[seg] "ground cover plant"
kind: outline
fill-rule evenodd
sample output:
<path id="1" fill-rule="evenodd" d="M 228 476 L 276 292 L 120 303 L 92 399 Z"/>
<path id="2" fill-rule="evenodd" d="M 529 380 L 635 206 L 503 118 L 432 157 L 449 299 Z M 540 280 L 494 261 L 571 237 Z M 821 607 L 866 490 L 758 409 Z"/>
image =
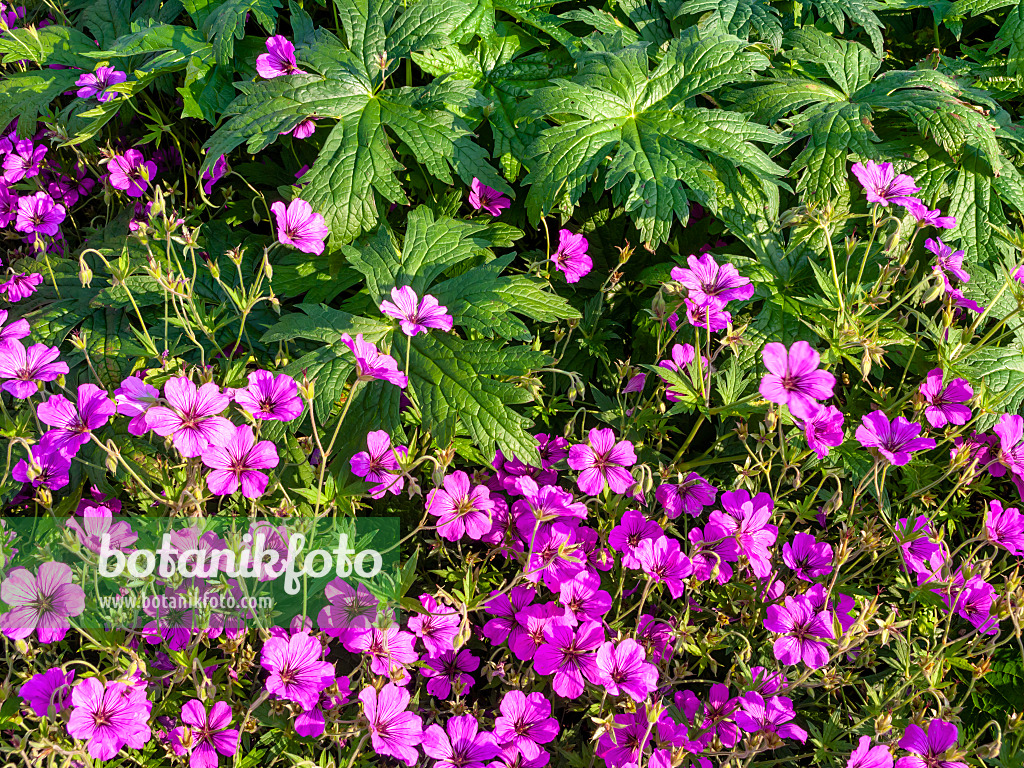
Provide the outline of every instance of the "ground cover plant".
<path id="1" fill-rule="evenodd" d="M 1011 768 L 1024 766 L 1024 347 L 1023 6 L 1003 0 L 606 0 L 307 0 L 77 0 L 0 7 L 0 230 L 0 418 L 5 450 L 0 485 L 0 753 L 6 766 L 61 766 L 435 766 L 439 768 L 646 767 Z M 235 561 L 253 564 L 256 532 L 290 567 L 289 536 L 324 522 L 388 558 L 374 578 L 307 578 L 293 614 L 209 607 L 250 593 Z M 162 524 L 176 525 L 170 553 L 232 552 L 209 572 L 126 572 L 112 580 L 118 600 L 152 594 L 143 613 L 96 613 L 98 574 L 111 550 L 127 562 Z M 284 571 L 259 566 L 252 583 L 273 582 Z"/>

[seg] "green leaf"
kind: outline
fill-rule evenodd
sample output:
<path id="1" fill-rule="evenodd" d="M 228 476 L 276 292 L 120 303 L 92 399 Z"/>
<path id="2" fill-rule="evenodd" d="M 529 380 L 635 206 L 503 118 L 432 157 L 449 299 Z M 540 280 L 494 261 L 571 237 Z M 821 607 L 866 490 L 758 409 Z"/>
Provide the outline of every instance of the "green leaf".
<path id="1" fill-rule="evenodd" d="M 206 39 L 213 42 L 215 56 L 218 63 L 223 64 L 230 63 L 234 54 L 234 43 L 236 39 L 241 40 L 245 35 L 246 21 L 250 12 L 269 35 L 273 33 L 277 17 L 277 9 L 283 5 L 282 0 L 222 0 L 206 15 L 202 28 Z"/>
<path id="2" fill-rule="evenodd" d="M 6 72 L 0 80 L 0 124 L 9 125 L 14 119 L 18 119 L 17 134 L 20 138 L 28 138 L 35 130 L 38 117 L 46 110 L 50 103 L 72 87 L 80 74 L 77 70 L 64 70 L 46 69 L 22 72 L 12 71 Z"/>
<path id="3" fill-rule="evenodd" d="M 22 60 L 29 60 L 41 66 L 56 64 L 93 70 L 92 62 L 83 54 L 96 51 L 96 44 L 87 35 L 73 28 L 52 25 L 42 28 L 28 27 L 7 30 L 0 38 L 0 54 L 3 54 L 2 63 L 9 64 Z"/>
<path id="4" fill-rule="evenodd" d="M 78 18 L 78 24 L 83 25 L 90 30 L 99 43 L 101 47 L 105 47 L 112 41 L 130 32 L 131 0 L 93 0 L 85 8 Z"/>
<path id="5" fill-rule="evenodd" d="M 527 430 L 531 422 L 507 406 L 527 402 L 530 394 L 500 377 L 524 375 L 548 362 L 549 358 L 524 346 L 504 347 L 492 342 L 463 340 L 451 335 L 420 334 L 409 340 L 416 354 L 410 356 L 409 385 L 422 412 L 423 424 L 441 447 L 454 440 L 457 420 L 461 420 L 477 447 L 488 456 L 496 446 L 507 456 L 514 456 L 534 466 L 539 460 L 536 441 Z"/>

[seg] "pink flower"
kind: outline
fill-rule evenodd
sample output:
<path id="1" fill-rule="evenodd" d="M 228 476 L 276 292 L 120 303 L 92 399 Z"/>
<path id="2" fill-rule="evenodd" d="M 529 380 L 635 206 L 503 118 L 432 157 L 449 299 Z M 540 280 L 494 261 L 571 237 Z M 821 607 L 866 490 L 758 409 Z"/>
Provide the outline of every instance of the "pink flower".
<path id="1" fill-rule="evenodd" d="M 1024 515 L 1016 508 L 1004 508 L 998 500 L 991 500 L 984 521 L 985 538 L 995 545 L 1005 549 L 1015 555 L 1024 556 Z"/>
<path id="2" fill-rule="evenodd" d="M 241 485 L 243 497 L 256 499 L 265 492 L 269 479 L 260 469 L 269 469 L 278 466 L 279 457 L 274 443 L 266 440 L 257 442 L 252 429 L 249 425 L 234 427 L 233 434 L 216 437 L 202 453 L 202 462 L 214 471 L 208 474 L 206 480 L 209 490 L 216 495 L 232 495 Z"/>
<path id="3" fill-rule="evenodd" d="M 924 247 L 936 256 L 936 262 L 933 268 L 933 272 L 941 277 L 948 293 L 953 289 L 946 275 L 947 271 L 962 282 L 969 282 L 971 275 L 961 268 L 965 254 L 963 250 L 953 251 L 951 247 L 944 243 L 940 238 L 935 239 L 927 239 Z"/>
<path id="4" fill-rule="evenodd" d="M 902 174 L 895 174 L 891 163 L 876 164 L 870 160 L 865 164 L 857 163 L 852 166 L 852 171 L 866 192 L 866 197 L 869 202 L 878 203 L 884 206 L 888 206 L 890 202 L 905 206 L 910 205 L 910 201 L 921 202 L 911 196 L 920 190 L 912 177 Z"/>
<path id="5" fill-rule="evenodd" d="M 636 641 L 626 638 L 616 645 L 611 642 L 604 642 L 597 651 L 596 664 L 598 672 L 598 681 L 613 697 L 624 693 L 638 703 L 644 701 L 658 686 L 658 670 L 655 665 L 647 662 L 645 650 Z"/>
<path id="6" fill-rule="evenodd" d="M 324 252 L 324 241 L 330 234 L 322 215 L 313 211 L 309 203 L 297 197 L 285 208 L 284 202 L 278 201 L 270 206 L 276 220 L 279 242 L 286 245 L 291 245 L 301 252 L 319 255 Z"/>
<path id="7" fill-rule="evenodd" d="M 55 716 L 68 707 L 71 691 L 71 685 L 75 676 L 74 669 L 64 672 L 60 667 L 54 667 L 42 673 L 36 674 L 20 687 L 19 694 L 37 716 L 41 718 L 48 717 L 51 707 Z"/>
<path id="8" fill-rule="evenodd" d="M 56 236 L 59 231 L 59 227 L 66 217 L 66 208 L 62 205 L 56 204 L 47 192 L 40 191 L 33 194 L 20 197 L 18 204 L 18 210 L 15 229 L 21 232 L 34 233 L 51 236 Z"/>
<path id="9" fill-rule="evenodd" d="M 35 344 L 27 349 L 19 340 L 8 340 L 0 344 L 0 379 L 9 379 L 2 384 L 2 389 L 18 399 L 26 399 L 40 390 L 37 382 L 53 381 L 59 376 L 69 373 L 68 364 L 57 360 L 60 354 L 58 347 L 48 347 L 43 344 Z"/>
<path id="10" fill-rule="evenodd" d="M 794 416 L 801 419 L 812 419 L 817 413 L 817 401 L 832 397 L 835 378 L 831 373 L 818 369 L 821 356 L 805 341 L 797 341 L 787 350 L 783 344 L 776 342 L 767 344 L 762 353 L 764 363 L 769 372 L 761 379 L 760 392 L 768 401 L 788 406 Z"/>
<path id="11" fill-rule="evenodd" d="M 754 288 L 749 279 L 741 276 L 734 265 L 727 263 L 720 266 L 708 252 L 698 257 L 691 254 L 687 260 L 690 269 L 675 267 L 671 270 L 670 277 L 688 288 L 688 298 L 699 307 L 712 305 L 722 310 L 728 302 L 734 300 L 746 300 L 753 296 Z"/>
<path id="12" fill-rule="evenodd" d="M 104 685 L 95 676 L 83 680 L 72 689 L 72 702 L 74 706 L 66 729 L 73 738 L 86 740 L 89 755 L 96 760 L 104 761 L 112 758 L 125 746 L 141 750 L 152 736 L 149 721 L 153 705 L 146 697 L 145 689 L 119 682 L 108 682 Z"/>
<path id="13" fill-rule="evenodd" d="M 122 155 L 114 155 L 107 164 L 108 180 L 113 188 L 125 191 L 128 196 L 134 198 L 142 197 L 157 174 L 157 165 L 152 161 L 146 161 L 141 152 L 135 149 L 129 149 Z"/>
<path id="14" fill-rule="evenodd" d="M 921 430 L 921 425 L 909 422 L 902 417 L 896 417 L 891 423 L 882 410 L 877 410 L 862 418 L 862 425 L 858 427 L 855 436 L 862 446 L 876 448 L 893 466 L 902 466 L 910 462 L 912 452 L 934 449 L 937 444 L 933 438 L 917 438 Z"/>
<path id="15" fill-rule="evenodd" d="M 57 490 L 68 485 L 70 479 L 69 474 L 71 460 L 54 449 L 47 449 L 38 445 L 29 449 L 29 461 L 21 460 L 16 464 L 12 471 L 12 478 L 20 482 L 31 482 L 34 487 L 45 487 L 51 490 Z"/>
<path id="16" fill-rule="evenodd" d="M 792 542 L 786 542 L 783 546 L 783 561 L 801 580 L 812 581 L 816 578 L 831 573 L 832 569 L 833 552 L 831 545 L 826 542 L 817 542 L 813 535 L 806 533 L 796 533 Z"/>
<path id="17" fill-rule="evenodd" d="M 893 768 L 893 758 L 887 746 L 881 745 L 871 746 L 871 736 L 861 736 L 857 747 L 851 754 L 846 768 Z"/>
<path id="18" fill-rule="evenodd" d="M 390 436 L 385 430 L 367 432 L 367 446 L 369 450 L 355 454 L 350 460 L 350 466 L 353 474 L 377 485 L 369 489 L 370 498 L 380 499 L 387 493 L 400 494 L 406 481 L 399 471 L 398 457 L 407 456 L 407 449 L 403 445 L 392 448 Z"/>
<path id="19" fill-rule="evenodd" d="M 146 425 L 160 436 L 170 437 L 176 449 L 185 457 L 200 456 L 210 443 L 224 444 L 234 437 L 234 425 L 228 420 L 217 415 L 225 409 L 229 402 L 228 396 L 221 393 L 217 384 L 210 382 L 198 387 L 187 378 L 179 377 L 168 381 L 163 388 L 168 405 L 151 407 L 146 414 Z"/>
<path id="20" fill-rule="evenodd" d="M 5 613 L 0 615 L 0 626 L 6 636 L 12 639 L 26 639 L 36 632 L 41 643 L 46 644 L 62 640 L 71 626 L 68 618 L 80 615 L 85 609 L 85 594 L 82 588 L 72 582 L 72 570 L 67 564 L 51 561 L 41 564 L 35 576 L 25 568 L 17 568 L 11 571 L 0 585 L 0 599 L 11 608 Z"/>
<path id="21" fill-rule="evenodd" d="M 239 730 L 228 728 L 233 717 L 230 705 L 222 701 L 215 702 L 211 707 L 208 715 L 205 707 L 199 700 L 193 699 L 183 705 L 180 718 L 185 725 L 174 728 L 168 735 L 172 750 L 179 756 L 190 755 L 190 768 L 216 768 L 219 762 L 218 754 L 230 757 L 234 755 L 238 747 Z"/>
<path id="22" fill-rule="evenodd" d="M 770 605 L 767 609 L 767 616 L 763 623 L 768 631 L 782 634 L 775 642 L 773 648 L 775 657 L 784 664 L 793 665 L 803 661 L 809 668 L 818 669 L 828 663 L 829 656 L 827 640 L 834 638 L 832 618 L 828 611 L 816 612 L 808 599 L 804 596 L 793 597 L 787 596 L 783 605 Z"/>
<path id="23" fill-rule="evenodd" d="M 908 211 L 917 221 L 922 226 L 930 225 L 938 228 L 951 229 L 955 227 L 956 223 L 956 218 L 951 216 L 942 216 L 940 209 L 933 210 L 929 210 L 921 201 L 911 198 L 905 206 Z"/>
<path id="24" fill-rule="evenodd" d="M 688 377 L 692 378 L 697 366 L 693 366 L 695 359 L 695 348 L 690 344 L 675 344 L 671 351 L 671 359 L 662 360 L 658 363 L 659 367 L 676 372 L 684 376 L 684 380 Z M 673 385 L 666 381 L 666 398 L 672 402 L 678 402 L 686 398 L 687 392 L 673 389 Z M 710 364 L 707 358 L 701 355 L 701 368 L 707 382 L 710 377 Z"/>
<path id="25" fill-rule="evenodd" d="M 555 252 L 549 258 L 564 275 L 567 283 L 576 283 L 592 270 L 593 264 L 591 257 L 587 255 L 588 242 L 582 234 L 575 234 L 568 230 L 562 228 L 559 232 L 559 244 Z"/>
<path id="26" fill-rule="evenodd" d="M 373 750 L 380 755 L 393 757 L 409 766 L 415 765 L 419 759 L 417 745 L 423 743 L 422 728 L 422 718 L 407 710 L 410 700 L 410 694 L 404 689 L 397 686 L 389 682 L 378 692 L 370 685 L 362 690 L 358 697 L 364 708 L 364 714 L 368 722 Z"/>
<path id="27" fill-rule="evenodd" d="M 960 761 L 952 761 L 944 759 L 946 752 L 956 745 L 958 738 L 958 730 L 956 726 L 944 720 L 932 719 L 926 730 L 915 724 L 908 725 L 899 743 L 901 748 L 911 753 L 911 756 L 901 757 L 896 762 L 896 768 L 967 768 L 967 764 Z"/>
<path id="28" fill-rule="evenodd" d="M 34 145 L 31 139 L 23 139 L 16 142 L 3 161 L 3 180 L 10 184 L 14 184 L 26 178 L 31 178 L 39 175 L 42 160 L 48 151 L 45 145 Z"/>
<path id="29" fill-rule="evenodd" d="M 433 489 L 427 497 L 427 513 L 438 517 L 437 530 L 441 537 L 450 541 L 458 541 L 465 536 L 478 541 L 490 530 L 494 505 L 487 488 L 482 485 L 472 486 L 468 475 L 462 471 L 457 471 L 443 478 L 443 489 Z"/>
<path id="30" fill-rule="evenodd" d="M 482 183 L 478 178 L 473 178 L 471 185 L 471 189 L 468 199 L 469 204 L 476 210 L 484 210 L 496 217 L 501 214 L 502 209 L 509 208 L 511 204 L 510 199 L 494 189 Z"/>
<path id="31" fill-rule="evenodd" d="M 340 338 L 343 343 L 351 350 L 355 358 L 357 379 L 365 381 L 380 379 L 385 380 L 403 389 L 408 385 L 408 380 L 406 375 L 398 370 L 397 363 L 391 356 L 379 352 L 373 343 L 364 341 L 362 334 L 358 334 L 354 341 L 348 333 L 343 333 Z"/>
<path id="32" fill-rule="evenodd" d="M 692 517 L 698 517 L 705 507 L 713 505 L 719 490 L 713 486 L 704 478 L 696 472 L 690 472 L 682 482 L 676 483 L 666 483 L 659 485 L 655 493 L 655 497 L 665 510 L 666 517 L 677 518 L 684 511 Z"/>
<path id="33" fill-rule="evenodd" d="M 119 415 L 132 417 L 128 427 L 128 433 L 137 436 L 145 435 L 149 428 L 146 422 L 146 412 L 159 401 L 159 390 L 136 376 L 130 376 L 122 382 L 121 387 L 115 390 L 115 401 Z"/>
<path id="34" fill-rule="evenodd" d="M 0 285 L 0 294 L 6 294 L 7 299 L 11 302 L 15 303 L 34 294 L 43 281 L 42 275 L 37 273 L 33 274 L 19 273 L 14 273 L 8 280 Z"/>
<path id="35" fill-rule="evenodd" d="M 46 449 L 52 447 L 70 458 L 77 454 L 82 445 L 88 442 L 91 431 L 99 428 L 106 424 L 115 411 L 115 403 L 109 399 L 107 392 L 92 384 L 81 384 L 77 391 L 77 407 L 61 395 L 55 395 L 37 407 L 37 417 L 44 423 L 55 428 L 44 435 L 41 445 Z"/>
<path id="36" fill-rule="evenodd" d="M 427 692 L 431 695 L 443 700 L 449 698 L 454 687 L 457 696 L 464 696 L 474 684 L 474 678 L 468 673 L 478 670 L 481 660 L 467 649 L 458 650 L 450 649 L 442 651 L 439 655 L 427 657 L 424 661 L 425 666 L 420 669 L 420 673 L 428 679 Z"/>
<path id="37" fill-rule="evenodd" d="M 211 169 L 203 172 L 202 176 L 203 190 L 206 195 L 210 195 L 212 191 L 213 186 L 223 177 L 227 170 L 227 163 L 225 155 L 221 155 L 215 162 Z"/>
<path id="38" fill-rule="evenodd" d="M 709 541 L 727 537 L 734 538 L 739 551 L 746 555 L 752 571 L 760 578 L 767 578 L 771 571 L 771 547 L 776 541 L 779 528 L 769 523 L 775 505 L 768 493 L 762 492 L 752 499 L 746 490 L 741 489 L 721 494 L 721 503 L 726 512 L 712 511 L 708 525 L 705 529 L 705 539 Z"/>
<path id="39" fill-rule="evenodd" d="M 283 373 L 277 375 L 265 370 L 259 370 L 248 374 L 249 385 L 246 389 L 234 389 L 233 400 L 256 419 L 287 422 L 296 419 L 302 412 L 303 407 L 302 400 L 298 395 L 297 384 L 293 378 Z"/>
<path id="40" fill-rule="evenodd" d="M 563 620 L 557 619 L 547 624 L 543 631 L 544 642 L 536 649 L 533 659 L 535 671 L 541 675 L 554 674 L 552 687 L 558 695 L 571 699 L 579 698 L 585 688 L 584 679 L 598 685 L 600 680 L 596 664 L 595 651 L 605 640 L 604 630 L 599 622 L 587 622 L 576 627 L 571 626 Z"/>
<path id="41" fill-rule="evenodd" d="M 647 539 L 641 542 L 637 552 L 637 558 L 641 569 L 652 581 L 664 583 L 674 600 L 682 596 L 684 588 L 684 580 L 693 573 L 693 565 L 687 556 L 681 552 L 679 542 L 675 539 L 664 536 L 656 539 Z"/>
<path id="42" fill-rule="evenodd" d="M 116 92 L 108 92 L 107 89 L 112 86 L 123 83 L 127 80 L 127 74 L 112 67 L 101 66 L 96 68 L 95 73 L 85 73 L 79 76 L 75 84 L 80 86 L 76 94 L 79 98 L 87 98 L 95 96 L 101 104 L 122 95 Z"/>
<path id="43" fill-rule="evenodd" d="M 479 731 L 479 723 L 476 717 L 470 714 L 449 717 L 445 729 L 434 723 L 423 733 L 422 740 L 424 752 L 430 757 L 435 758 L 434 768 L 484 768 L 485 763 L 498 755 L 500 751 L 492 733 Z"/>
<path id="44" fill-rule="evenodd" d="M 386 300 L 381 303 L 380 310 L 383 314 L 399 320 L 403 332 L 411 337 L 432 328 L 451 331 L 453 326 L 453 317 L 447 314 L 447 307 L 439 305 L 437 299 L 429 294 L 418 301 L 416 292 L 408 285 L 401 288 L 396 287 L 391 289 L 392 302 Z"/>
<path id="45" fill-rule="evenodd" d="M 791 722 L 796 717 L 792 701 L 789 697 L 777 696 L 766 699 L 759 693 L 752 691 L 740 696 L 741 711 L 735 713 L 736 724 L 748 734 L 758 733 L 775 736 L 781 739 L 789 738 L 805 743 L 808 733 Z"/>
<path id="46" fill-rule="evenodd" d="M 552 710 L 551 704 L 542 693 L 536 692 L 527 695 L 518 690 L 511 690 L 505 693 L 500 705 L 501 716 L 496 718 L 494 734 L 499 744 L 517 751 L 526 760 L 533 760 L 540 756 L 542 751 L 539 745 L 548 743 L 554 740 L 560 729 L 558 720 L 551 716 Z"/>
<path id="47" fill-rule="evenodd" d="M 334 665 L 321 659 L 324 649 L 319 640 L 304 632 L 299 632 L 286 639 L 282 637 L 270 637 L 263 646 L 260 666 L 270 671 L 265 688 L 271 693 L 298 704 L 305 710 L 312 708 L 319 702 L 320 693 L 335 682 Z"/>
<path id="48" fill-rule="evenodd" d="M 622 494 L 633 489 L 636 481 L 627 468 L 635 464 L 637 459 L 631 442 L 625 440 L 616 442 L 614 431 L 610 428 L 601 429 L 595 427 L 589 431 L 589 443 L 585 445 L 574 445 L 569 449 L 568 463 L 571 468 L 581 472 L 577 480 L 578 486 L 583 493 L 593 496 L 599 495 L 603 491 L 606 480 L 612 492 Z"/>
<path id="49" fill-rule="evenodd" d="M 294 45 L 282 35 L 276 35 L 267 39 L 265 44 L 267 53 L 258 55 L 256 65 L 257 73 L 262 77 L 268 79 L 295 74 L 306 74 L 297 65 Z"/>
<path id="50" fill-rule="evenodd" d="M 968 406 L 961 404 L 970 401 L 974 394 L 972 388 L 965 379 L 954 378 L 943 388 L 943 370 L 939 368 L 929 371 L 925 382 L 921 384 L 919 390 L 926 403 L 925 416 L 933 428 L 942 428 L 948 424 L 961 425 L 965 424 L 972 418 L 972 411 Z"/>
<path id="51" fill-rule="evenodd" d="M 843 425 L 845 420 L 844 415 L 834 406 L 819 406 L 814 415 L 801 424 L 810 449 L 814 451 L 818 458 L 822 458 L 828 455 L 831 447 L 837 447 L 843 443 L 844 439 Z"/>

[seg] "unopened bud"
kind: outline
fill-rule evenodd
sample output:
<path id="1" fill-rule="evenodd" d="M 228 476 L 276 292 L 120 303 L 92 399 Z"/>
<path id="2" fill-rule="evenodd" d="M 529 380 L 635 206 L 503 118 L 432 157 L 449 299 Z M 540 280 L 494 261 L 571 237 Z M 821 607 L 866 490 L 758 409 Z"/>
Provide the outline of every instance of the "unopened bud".
<path id="1" fill-rule="evenodd" d="M 91 287 L 91 282 L 93 278 L 94 274 L 83 258 L 80 262 L 80 270 L 79 275 L 80 281 L 83 287 Z"/>
<path id="2" fill-rule="evenodd" d="M 206 258 L 205 263 L 210 272 L 212 276 L 215 280 L 219 279 L 220 275 L 219 265 L 217 261 L 216 257 L 211 257 L 207 259 Z"/>

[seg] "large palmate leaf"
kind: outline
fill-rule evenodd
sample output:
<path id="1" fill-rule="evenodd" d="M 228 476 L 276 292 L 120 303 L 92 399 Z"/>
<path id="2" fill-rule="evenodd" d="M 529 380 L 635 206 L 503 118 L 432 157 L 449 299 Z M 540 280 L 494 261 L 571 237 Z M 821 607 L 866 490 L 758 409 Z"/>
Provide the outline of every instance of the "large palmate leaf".
<path id="1" fill-rule="evenodd" d="M 1000 153 L 996 138 L 996 123 L 968 101 L 969 96 L 951 78 L 935 70 L 891 71 L 875 76 L 882 63 L 869 49 L 857 43 L 832 37 L 811 27 L 790 32 L 786 37 L 786 56 L 801 66 L 803 75 L 772 78 L 730 94 L 736 107 L 769 124 L 782 119 L 790 125 L 789 135 L 795 143 L 806 142 L 790 168 L 790 174 L 799 178 L 798 190 L 805 192 L 809 201 L 820 205 L 847 193 L 849 154 L 868 159 L 880 155 L 875 145 L 887 137 L 903 138 L 908 130 L 933 140 L 952 156 L 959 157 L 965 146 L 974 145 L 982 149 L 989 163 L 997 164 Z M 888 131 L 881 137 L 877 132 L 884 118 Z"/>
<path id="2" fill-rule="evenodd" d="M 538 40 L 511 22 L 498 22 L 493 32 L 468 52 L 466 46 L 450 45 L 440 49 L 413 54 L 414 61 L 430 75 L 468 81 L 489 103 L 488 121 L 494 141 L 494 157 L 500 159 L 506 177 L 512 181 L 517 177 L 521 167 L 519 159 L 525 155 L 527 147 L 537 134 L 539 126 L 532 123 L 516 125 L 517 104 L 532 92 L 550 84 L 551 78 L 570 75 L 574 67 L 570 58 L 560 49 L 527 53 L 538 46 Z"/>
<path id="3" fill-rule="evenodd" d="M 691 101 L 695 96 L 751 77 L 768 63 L 761 54 L 745 50 L 748 43 L 723 31 L 692 28 L 673 40 L 651 70 L 647 41 L 620 47 L 618 37 L 599 36 L 585 39 L 591 50 L 577 55 L 578 73 L 572 80 L 557 80 L 521 104 L 523 117 L 549 117 L 555 124 L 544 128 L 528 150 L 529 190 L 526 209 L 534 221 L 561 203 L 566 212 L 578 202 L 600 165 L 606 165 L 605 183 L 617 205 L 623 205 L 639 229 L 644 240 L 654 245 L 667 241 L 674 218 L 686 224 L 691 196 L 717 212 L 720 202 L 720 181 L 711 157 L 719 157 L 752 174 L 771 181 L 785 172 L 753 143 L 776 144 L 780 137 L 738 113 L 693 106 Z"/>
<path id="4" fill-rule="evenodd" d="M 475 177 L 510 194 L 511 190 L 488 162 L 486 152 L 476 144 L 462 112 L 481 98 L 465 81 L 438 81 L 419 87 L 381 89 L 396 70 L 400 59 L 412 52 L 446 44 L 445 34 L 455 28 L 471 9 L 460 0 L 414 3 L 402 12 L 402 4 L 391 0 L 371 0 L 361 7 L 356 1 L 338 6 L 348 45 L 323 29 L 310 33 L 311 43 L 297 50 L 300 65 L 307 73 L 239 86 L 244 92 L 224 110 L 229 119 L 207 143 L 205 170 L 220 156 L 245 143 L 250 152 L 256 153 L 309 117 L 337 120 L 324 142 L 317 159 L 303 179 L 303 197 L 325 217 L 337 247 L 377 225 L 380 217 L 376 194 L 393 203 L 408 202 L 395 173 L 403 168 L 393 152 L 393 136 L 399 138 L 426 170 L 446 185 L 453 182 L 452 171 L 467 184 Z"/>
<path id="5" fill-rule="evenodd" d="M 526 376 L 549 360 L 528 345 L 485 340 L 472 341 L 436 330 L 409 339 L 386 317 L 365 318 L 322 306 L 300 305 L 302 312 L 285 316 L 262 339 L 267 342 L 307 339 L 321 345 L 296 361 L 288 370 L 316 379 L 314 404 L 321 424 L 344 394 L 353 366 L 352 355 L 341 341 L 342 333 L 359 334 L 389 350 L 398 361 L 408 360 L 409 396 L 418 409 L 422 426 L 443 446 L 454 440 L 459 421 L 484 453 L 497 446 L 506 454 L 536 460 L 535 442 L 526 430 L 530 422 L 509 407 L 529 400 L 529 393 L 508 378 Z M 373 305 L 390 298 L 391 288 L 409 286 L 419 295 L 432 294 L 454 319 L 454 331 L 471 331 L 487 337 L 529 341 L 533 336 L 520 316 L 541 322 L 580 318 L 578 313 L 540 281 L 526 275 L 502 275 L 515 255 L 494 258 L 492 246 L 507 241 L 506 228 L 443 217 L 437 219 L 428 207 L 418 207 L 410 213 L 403 240 L 386 226 L 343 249 L 350 268 L 363 275 Z M 376 396 L 377 407 L 392 410 L 372 416 L 380 423 L 398 424 L 398 399 Z"/>
<path id="6" fill-rule="evenodd" d="M 728 32 L 743 38 L 761 40 L 770 44 L 777 50 L 781 47 L 783 36 L 783 27 L 780 12 L 766 0 L 685 0 L 679 6 L 678 15 L 713 13 Z"/>

